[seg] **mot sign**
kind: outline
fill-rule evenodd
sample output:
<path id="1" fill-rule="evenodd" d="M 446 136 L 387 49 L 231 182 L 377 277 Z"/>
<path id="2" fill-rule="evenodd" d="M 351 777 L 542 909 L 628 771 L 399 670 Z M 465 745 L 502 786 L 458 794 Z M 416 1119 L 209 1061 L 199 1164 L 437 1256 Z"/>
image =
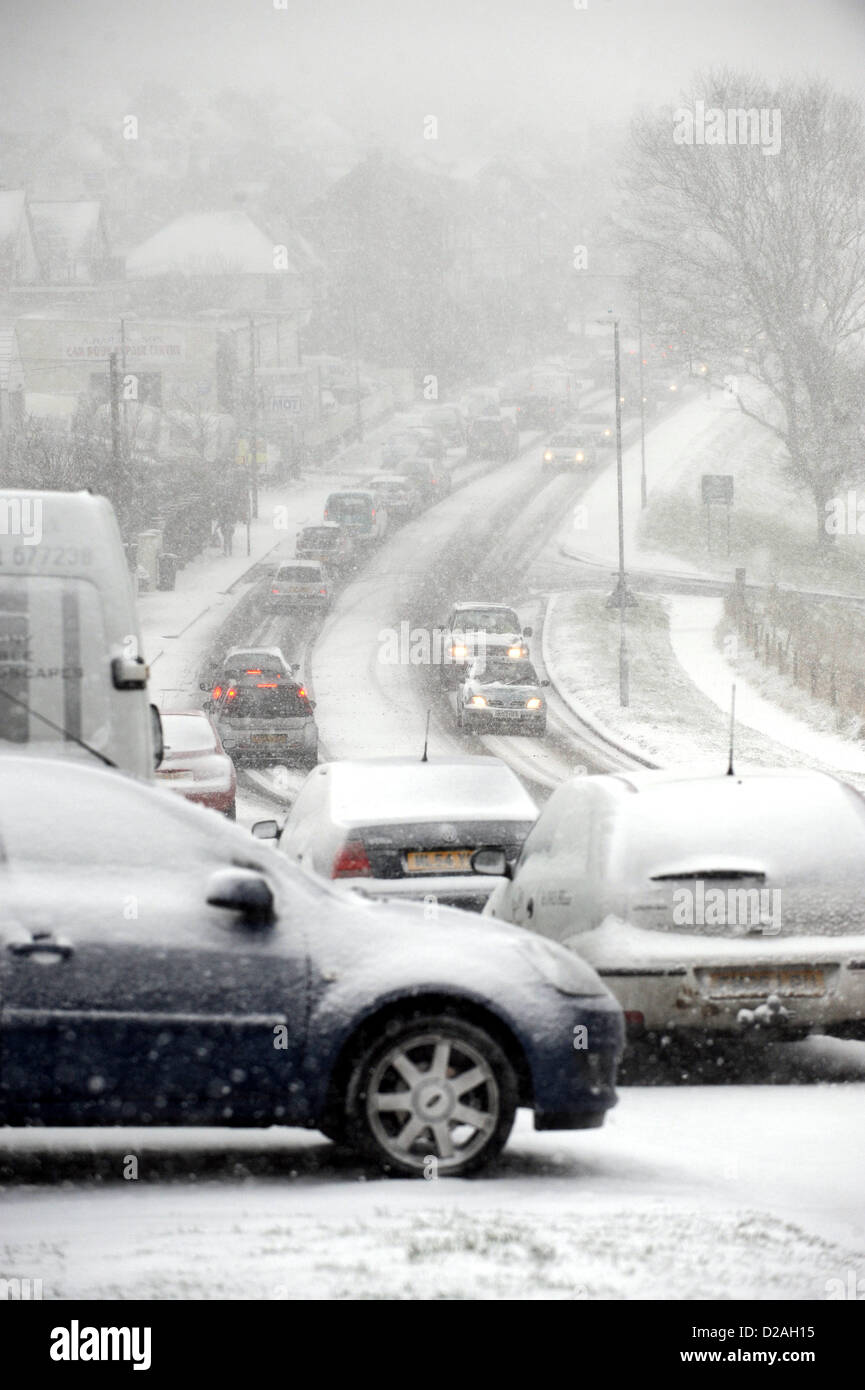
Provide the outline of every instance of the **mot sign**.
<path id="1" fill-rule="evenodd" d="M 733 475 L 717 475 L 703 474 L 701 480 L 703 504 L 721 503 L 729 506 L 733 505 L 734 483 Z"/>

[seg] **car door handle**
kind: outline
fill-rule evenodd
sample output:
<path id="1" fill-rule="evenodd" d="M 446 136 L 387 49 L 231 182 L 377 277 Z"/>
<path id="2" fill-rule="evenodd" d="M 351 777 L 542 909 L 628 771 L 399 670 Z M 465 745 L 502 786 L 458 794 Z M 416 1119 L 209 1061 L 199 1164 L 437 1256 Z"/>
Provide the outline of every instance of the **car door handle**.
<path id="1" fill-rule="evenodd" d="M 45 937 L 35 937 L 28 941 L 16 941 L 9 943 L 7 949 L 15 958 L 24 958 L 41 954 L 49 954 L 56 955 L 65 960 L 73 955 L 74 949 L 70 942 L 64 939 L 47 936 Z"/>

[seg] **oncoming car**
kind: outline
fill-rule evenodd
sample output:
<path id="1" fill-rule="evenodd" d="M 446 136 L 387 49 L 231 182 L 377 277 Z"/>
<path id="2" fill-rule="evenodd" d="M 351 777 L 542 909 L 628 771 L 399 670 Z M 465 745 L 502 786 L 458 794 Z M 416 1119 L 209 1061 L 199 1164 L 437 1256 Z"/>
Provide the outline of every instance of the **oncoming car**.
<path id="1" fill-rule="evenodd" d="M 439 668 L 441 685 L 452 689 L 461 682 L 469 666 L 477 658 L 488 659 L 498 657 L 516 660 L 528 659 L 529 651 L 526 640 L 533 634 L 531 627 L 522 627 L 520 619 L 512 607 L 502 604 L 467 601 L 454 604 L 445 622 L 437 631 L 442 640 L 442 660 Z"/>
<path id="2" fill-rule="evenodd" d="M 458 726 L 466 732 L 504 732 L 542 736 L 546 731 L 547 709 L 542 687 L 549 687 L 549 681 L 540 679 L 530 660 L 496 657 L 476 659 L 469 668 L 464 682 L 457 692 L 456 714 Z"/>
<path id="3" fill-rule="evenodd" d="M 594 463 L 594 449 L 581 432 L 569 430 L 553 435 L 542 451 L 542 467 L 545 472 L 559 468 L 582 469 Z"/>
<path id="4" fill-rule="evenodd" d="M 664 771 L 573 778 L 554 791 L 529 835 L 512 879 L 498 883 L 486 911 L 570 947 L 595 967 L 621 1001 L 631 1031 L 694 1037 L 712 1035 L 756 1040 L 803 1036 L 813 1030 L 865 1040 L 865 924 L 862 913 L 862 866 L 865 861 L 865 801 L 854 789 L 825 773 L 792 770 L 759 770 L 724 776 Z M 508 867 L 491 855 L 480 871 L 510 875 Z"/>
<path id="5" fill-rule="evenodd" d="M 442 907 L 433 918 L 417 903 L 380 904 L 336 890 L 223 819 L 114 770 L 74 760 L 11 754 L 4 757 L 0 828 L 0 980 L 3 1071 L 0 1080 L 0 1123 L 11 1126 L 288 1126 L 320 1131 L 386 1172 L 410 1177 L 463 1175 L 493 1160 L 506 1144 L 518 1106 L 530 1108 L 538 1130 L 597 1128 L 616 1101 L 615 1076 L 623 1041 L 621 1010 L 593 970 L 568 952 L 521 931 Z M 139 907 L 133 919 L 118 909 L 127 894 Z"/>

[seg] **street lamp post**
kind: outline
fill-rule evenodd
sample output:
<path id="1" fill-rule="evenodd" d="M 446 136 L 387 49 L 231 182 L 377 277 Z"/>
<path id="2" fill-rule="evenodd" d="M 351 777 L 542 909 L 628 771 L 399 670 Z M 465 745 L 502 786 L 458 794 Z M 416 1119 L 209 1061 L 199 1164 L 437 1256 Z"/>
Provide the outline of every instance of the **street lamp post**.
<path id="1" fill-rule="evenodd" d="M 638 277 L 637 285 L 638 329 L 639 379 L 641 440 L 641 508 L 645 509 L 647 505 L 647 491 L 645 437 L 645 403 L 644 380 L 643 338 L 641 281 Z"/>
<path id="2" fill-rule="evenodd" d="M 617 594 L 620 616 L 619 673 L 620 705 L 626 708 L 629 704 L 629 671 L 625 617 L 627 598 L 625 574 L 624 543 L 623 463 L 622 456 L 619 322 L 617 317 L 614 322 L 614 348 L 616 411 L 617 500 L 618 508 L 618 545 L 619 573 Z"/>

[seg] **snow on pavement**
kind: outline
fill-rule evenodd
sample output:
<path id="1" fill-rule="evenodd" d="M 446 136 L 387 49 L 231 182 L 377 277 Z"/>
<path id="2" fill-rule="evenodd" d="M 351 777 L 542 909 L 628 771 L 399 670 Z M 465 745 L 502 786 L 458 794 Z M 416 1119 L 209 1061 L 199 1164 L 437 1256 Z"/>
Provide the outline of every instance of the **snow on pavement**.
<path id="1" fill-rule="evenodd" d="M 690 596 L 670 596 L 668 600 L 670 640 L 676 660 L 695 686 L 722 711 L 729 714 L 731 686 L 736 683 L 736 721 L 800 752 L 805 760 L 841 774 L 865 774 L 865 751 L 844 738 L 815 729 L 762 696 L 736 669 L 715 645 L 714 634 L 723 612 L 722 599 Z"/>

